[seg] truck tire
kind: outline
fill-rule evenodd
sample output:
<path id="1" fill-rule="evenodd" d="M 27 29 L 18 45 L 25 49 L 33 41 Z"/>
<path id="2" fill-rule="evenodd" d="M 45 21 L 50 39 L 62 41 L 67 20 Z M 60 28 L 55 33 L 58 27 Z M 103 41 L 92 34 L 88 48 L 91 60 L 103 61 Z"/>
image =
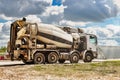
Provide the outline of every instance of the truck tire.
<path id="1" fill-rule="evenodd" d="M 91 62 L 93 58 L 92 54 L 90 52 L 86 52 L 85 57 L 83 60 L 85 62 Z"/>
<path id="2" fill-rule="evenodd" d="M 79 59 L 79 57 L 78 53 L 74 52 L 70 55 L 70 63 L 78 63 Z"/>
<path id="3" fill-rule="evenodd" d="M 41 53 L 36 53 L 34 56 L 34 63 L 36 64 L 40 64 L 45 63 L 45 56 Z"/>
<path id="4" fill-rule="evenodd" d="M 57 53 L 56 52 L 52 52 L 48 54 L 48 63 L 56 63 L 58 61 L 58 57 L 59 58 Z"/>
<path id="5" fill-rule="evenodd" d="M 62 64 L 63 63 L 65 62 L 65 59 L 59 59 L 58 62 Z"/>

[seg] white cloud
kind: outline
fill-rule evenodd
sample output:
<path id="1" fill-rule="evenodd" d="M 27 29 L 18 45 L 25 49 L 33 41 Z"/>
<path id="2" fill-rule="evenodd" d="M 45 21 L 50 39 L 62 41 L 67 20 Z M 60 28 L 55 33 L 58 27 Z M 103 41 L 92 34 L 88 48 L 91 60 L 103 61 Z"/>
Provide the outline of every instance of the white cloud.
<path id="1" fill-rule="evenodd" d="M 35 1 L 43 1 L 48 3 L 52 3 L 52 0 L 32 0 Z"/>
<path id="2" fill-rule="evenodd" d="M 118 14 L 116 15 L 120 15 L 120 0 L 113 0 L 113 2 L 118 8 Z"/>
<path id="3" fill-rule="evenodd" d="M 0 23 L 0 33 L 2 30 L 2 26 L 5 24 L 1 23 Z"/>
<path id="4" fill-rule="evenodd" d="M 93 26 L 85 28 L 82 29 L 87 33 L 94 34 L 98 37 L 98 41 L 99 45 L 112 46 L 116 46 L 120 45 L 119 38 L 120 40 L 120 27 L 115 25 L 109 24 L 111 25 L 106 25 L 106 27 L 102 27 L 94 26 L 93 28 Z"/>
<path id="5" fill-rule="evenodd" d="M 10 40 L 6 39 L 4 40 L 0 40 L 0 47 L 6 46 L 7 48 L 7 42 Z"/>
<path id="6" fill-rule="evenodd" d="M 45 11 L 46 7 L 50 6 L 50 3 L 47 2 L 50 0 L 46 1 L 48 0 L 24 0 L 26 1 L 20 0 L 11 0 L 13 1 L 5 0 L 0 0 L 0 15 L 1 13 L 3 18 L 7 16 L 8 17 L 11 19 L 11 17 L 17 17 L 18 18 L 29 15 L 34 15 L 41 14 Z M 8 5 L 9 2 L 10 5 Z"/>
<path id="7" fill-rule="evenodd" d="M 99 37 L 113 38 L 117 36 L 116 34 L 120 34 L 120 27 L 119 26 L 111 25 L 106 25 L 106 27 L 102 27 L 96 26 L 93 27 L 93 26 L 85 28 L 83 28 L 86 33 L 91 33 L 97 35 Z"/>
<path id="8" fill-rule="evenodd" d="M 64 17 L 66 20 L 79 21 L 101 21 L 108 18 L 113 17 L 115 17 L 117 14 L 117 8 L 115 4 L 114 5 L 112 0 L 86 0 L 88 1 L 82 0 L 66 0 L 64 3 L 65 6 L 66 4 L 67 8 L 66 7 L 64 13 Z"/>
<path id="9" fill-rule="evenodd" d="M 107 37 L 112 37 L 113 34 L 112 31 L 109 30 L 105 28 L 97 27 L 89 27 L 87 28 L 82 28 L 84 29 L 86 33 L 94 34 L 98 36 L 96 37 L 100 37 L 98 38 L 103 37 L 109 38 Z"/>
<path id="10" fill-rule="evenodd" d="M 4 23 L 2 27 L 2 33 L 5 34 L 8 32 L 10 32 L 10 27 L 12 22 L 11 21 L 7 21 L 9 22 Z"/>
<path id="11" fill-rule="evenodd" d="M 109 5 L 105 4 L 104 6 L 107 8 L 110 15 L 112 14 L 112 9 Z"/>
<path id="12" fill-rule="evenodd" d="M 66 20 L 62 20 L 58 23 L 61 25 L 74 26 L 84 26 L 89 23 L 91 22 L 84 22 L 80 21 L 82 22 L 77 22 Z"/>
<path id="13" fill-rule="evenodd" d="M 42 0 L 48 3 L 52 4 L 52 1 L 54 0 Z"/>
<path id="14" fill-rule="evenodd" d="M 93 0 L 93 4 L 96 4 L 96 2 L 97 1 Z"/>
<path id="15" fill-rule="evenodd" d="M 2 23 L 0 23 L 0 47 L 3 46 L 7 46 L 7 43 L 9 39 L 10 31 L 10 24 L 13 22 L 9 21 L 8 22 Z"/>
<path id="16" fill-rule="evenodd" d="M 111 25 L 107 25 L 106 28 L 107 29 L 113 32 L 113 38 L 115 35 L 116 34 L 120 33 L 120 26 Z"/>
<path id="17" fill-rule="evenodd" d="M 29 15 L 27 16 L 26 17 L 27 21 L 34 22 L 32 23 L 37 22 L 41 22 L 41 20 L 38 16 L 37 18 L 37 15 Z"/>
<path id="18" fill-rule="evenodd" d="M 114 4 L 116 4 L 120 9 L 120 0 L 113 0 Z"/>
<path id="19" fill-rule="evenodd" d="M 119 43 L 115 40 L 99 40 L 99 45 L 106 46 L 119 46 Z"/>
<path id="20" fill-rule="evenodd" d="M 0 18 L 6 20 L 11 20 L 15 17 L 8 17 L 3 14 L 0 14 Z"/>
<path id="21" fill-rule="evenodd" d="M 62 5 L 60 6 L 51 6 L 47 7 L 45 11 L 42 15 L 43 16 L 58 15 L 64 12 L 64 9 L 67 7 Z"/>
<path id="22" fill-rule="evenodd" d="M 30 6 L 30 3 L 28 1 L 24 1 L 24 5 L 23 3 L 19 10 L 21 12 L 26 9 Z"/>

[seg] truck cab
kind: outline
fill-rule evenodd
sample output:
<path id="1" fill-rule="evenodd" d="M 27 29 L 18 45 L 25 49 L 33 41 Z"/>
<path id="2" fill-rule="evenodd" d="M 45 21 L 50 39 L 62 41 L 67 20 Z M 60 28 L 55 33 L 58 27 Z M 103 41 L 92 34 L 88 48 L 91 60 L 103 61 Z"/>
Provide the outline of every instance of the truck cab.
<path id="1" fill-rule="evenodd" d="M 97 51 L 97 39 L 96 35 L 92 34 L 80 34 L 80 41 L 81 41 L 79 45 L 79 46 L 83 46 L 82 49 L 80 47 L 78 48 L 82 50 L 80 52 L 82 53 L 82 57 L 85 63 L 86 62 L 90 62 L 93 60 L 91 59 L 97 58 L 97 54 L 98 56 Z"/>
<path id="2" fill-rule="evenodd" d="M 66 27 L 62 29 L 67 30 L 65 31 L 72 35 L 73 39 L 74 43 L 73 41 L 74 45 L 73 48 L 80 52 L 80 58 L 83 59 L 84 62 L 91 62 L 95 57 L 96 59 L 98 54 L 97 53 L 97 39 L 96 35 L 92 34 L 88 34 L 83 32 L 84 31 L 78 28 L 74 28 Z"/>

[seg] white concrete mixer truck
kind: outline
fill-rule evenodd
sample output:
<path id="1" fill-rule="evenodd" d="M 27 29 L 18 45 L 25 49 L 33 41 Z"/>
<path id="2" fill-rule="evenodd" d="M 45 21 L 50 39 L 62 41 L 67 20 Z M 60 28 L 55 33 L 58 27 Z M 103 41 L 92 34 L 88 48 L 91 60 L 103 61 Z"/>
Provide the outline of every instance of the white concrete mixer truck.
<path id="1" fill-rule="evenodd" d="M 57 63 L 55 62 L 63 63 L 67 60 L 69 60 L 71 64 L 72 63 L 79 63 L 77 62 L 81 59 L 85 62 L 90 62 L 95 58 L 97 58 L 97 38 L 96 36 L 92 34 L 88 34 L 84 33 L 83 32 L 82 30 L 77 28 L 63 27 L 58 27 L 53 25 L 40 23 L 34 23 L 26 22 L 26 20 L 24 17 L 23 20 L 17 20 L 11 24 L 10 33 L 10 40 L 8 43 L 7 50 L 10 55 L 12 61 L 13 60 L 21 60 L 25 63 L 33 63 L 37 64 L 48 63 Z"/>

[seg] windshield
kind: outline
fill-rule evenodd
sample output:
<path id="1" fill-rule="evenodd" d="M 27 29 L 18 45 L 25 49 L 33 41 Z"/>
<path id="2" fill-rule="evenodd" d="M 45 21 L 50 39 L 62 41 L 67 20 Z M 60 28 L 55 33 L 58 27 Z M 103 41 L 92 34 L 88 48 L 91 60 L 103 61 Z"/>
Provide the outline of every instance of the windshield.
<path id="1" fill-rule="evenodd" d="M 90 43 L 95 44 L 97 44 L 97 40 L 96 36 L 90 36 Z"/>

